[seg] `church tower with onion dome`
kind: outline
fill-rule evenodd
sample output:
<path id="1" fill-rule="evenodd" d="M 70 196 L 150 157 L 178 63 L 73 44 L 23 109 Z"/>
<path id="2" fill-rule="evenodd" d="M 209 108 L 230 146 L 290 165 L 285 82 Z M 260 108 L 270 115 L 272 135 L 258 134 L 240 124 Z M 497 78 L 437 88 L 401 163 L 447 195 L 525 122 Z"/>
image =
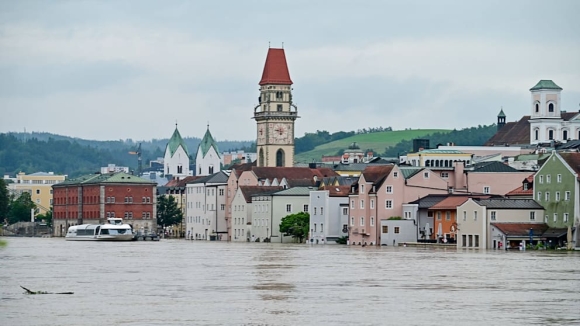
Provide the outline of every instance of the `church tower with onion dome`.
<path id="1" fill-rule="evenodd" d="M 299 118 L 296 105 L 292 102 L 292 84 L 286 60 L 284 48 L 269 48 L 261 80 L 259 81 L 260 89 L 259 103 L 254 109 L 254 116 L 257 126 L 257 167 L 292 167 L 294 163 L 295 120 Z"/>

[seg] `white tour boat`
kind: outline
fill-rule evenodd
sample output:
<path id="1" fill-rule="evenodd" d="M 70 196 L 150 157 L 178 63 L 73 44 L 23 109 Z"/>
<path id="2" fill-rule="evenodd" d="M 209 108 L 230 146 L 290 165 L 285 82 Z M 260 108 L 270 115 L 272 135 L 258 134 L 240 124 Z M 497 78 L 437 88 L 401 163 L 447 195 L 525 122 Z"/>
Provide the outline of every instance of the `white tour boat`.
<path id="1" fill-rule="evenodd" d="M 83 224 L 69 227 L 65 239 L 71 241 L 128 241 L 133 240 L 134 237 L 131 225 L 123 223 L 122 218 L 109 218 L 106 224 Z"/>

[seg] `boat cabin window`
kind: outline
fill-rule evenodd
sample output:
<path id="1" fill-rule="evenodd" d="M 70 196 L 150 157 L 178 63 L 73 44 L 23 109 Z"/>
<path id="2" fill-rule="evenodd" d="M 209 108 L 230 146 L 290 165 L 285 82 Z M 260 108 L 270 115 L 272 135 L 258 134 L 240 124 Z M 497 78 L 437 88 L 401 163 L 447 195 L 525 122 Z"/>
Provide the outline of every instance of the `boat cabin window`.
<path id="1" fill-rule="evenodd" d="M 77 232 L 77 236 L 90 236 L 94 235 L 94 229 L 78 229 Z"/>

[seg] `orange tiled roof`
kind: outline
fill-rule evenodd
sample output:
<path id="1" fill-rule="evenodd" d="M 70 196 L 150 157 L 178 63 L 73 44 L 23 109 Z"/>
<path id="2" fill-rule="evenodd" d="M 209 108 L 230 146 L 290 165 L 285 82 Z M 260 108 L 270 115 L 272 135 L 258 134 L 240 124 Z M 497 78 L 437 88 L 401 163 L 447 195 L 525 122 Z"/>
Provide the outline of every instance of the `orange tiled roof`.
<path id="1" fill-rule="evenodd" d="M 371 165 L 371 166 L 364 167 L 366 168 L 362 171 L 362 173 L 366 181 L 369 182 L 375 183 L 388 176 L 393 168 L 393 165 Z"/>
<path id="2" fill-rule="evenodd" d="M 243 163 L 235 164 L 235 165 L 231 167 L 231 169 L 235 174 L 235 176 L 239 177 L 243 171 L 249 171 L 253 168 L 252 167 L 256 166 L 256 161 L 255 161 L 251 163 Z"/>
<path id="3" fill-rule="evenodd" d="M 487 146 L 493 146 L 509 144 L 530 144 L 530 126 L 529 121 L 531 117 L 529 116 L 523 116 L 519 121 L 515 122 L 509 122 L 505 124 L 502 128 L 497 131 L 495 135 L 490 138 L 484 145 Z"/>
<path id="4" fill-rule="evenodd" d="M 498 229 L 507 236 L 528 236 L 531 228 L 535 236 L 539 236 L 543 234 L 548 229 L 548 225 L 544 223 L 492 223 L 492 225 Z"/>
<path id="5" fill-rule="evenodd" d="M 453 209 L 453 210 L 464 203 L 470 198 L 479 199 L 488 199 L 493 196 L 487 195 L 473 195 L 469 196 L 461 195 L 449 195 L 448 197 L 440 201 L 428 209 L 433 209 L 437 210 L 446 209 L 446 210 Z"/>
<path id="6" fill-rule="evenodd" d="M 533 188 L 531 188 L 531 187 L 526 190 L 525 191 L 521 185 L 520 187 L 516 188 L 505 194 L 507 196 L 533 196 Z"/>
<path id="7" fill-rule="evenodd" d="M 450 196 L 445 199 L 429 208 L 430 209 L 434 210 L 439 209 L 455 209 L 459 206 L 466 202 L 470 197 L 471 196 Z"/>
<path id="8" fill-rule="evenodd" d="M 293 83 L 290 77 L 285 56 L 284 49 L 274 48 L 269 48 L 263 72 L 262 77 L 259 83 L 260 86 L 268 84 L 288 85 L 292 85 Z"/>
<path id="9" fill-rule="evenodd" d="M 348 185 L 345 185 L 341 186 L 328 186 L 323 190 L 328 190 L 329 192 L 329 196 L 332 197 L 347 197 L 349 194 L 350 190 L 350 186 Z"/>
<path id="10" fill-rule="evenodd" d="M 526 178 L 522 184 L 522 186 L 520 186 L 516 188 L 505 194 L 507 196 L 533 196 L 533 188 L 534 174 L 532 174 Z M 524 190 L 523 186 L 524 183 L 528 184 L 528 189 Z"/>

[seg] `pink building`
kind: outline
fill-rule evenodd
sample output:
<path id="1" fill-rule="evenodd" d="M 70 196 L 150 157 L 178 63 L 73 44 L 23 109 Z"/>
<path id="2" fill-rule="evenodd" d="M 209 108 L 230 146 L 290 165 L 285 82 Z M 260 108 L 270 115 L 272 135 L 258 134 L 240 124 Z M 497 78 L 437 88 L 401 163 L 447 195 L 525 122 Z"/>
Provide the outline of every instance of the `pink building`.
<path id="1" fill-rule="evenodd" d="M 504 195 L 518 186 L 528 176 L 530 172 L 520 172 L 500 162 L 486 162 L 464 167 L 463 162 L 455 162 L 454 167 L 440 168 L 413 167 L 392 165 L 376 166 L 369 166 L 363 171 L 358 181 L 351 186 L 351 192 L 349 196 L 350 213 L 349 224 L 349 244 L 375 245 L 380 243 L 380 225 L 379 221 L 391 219 L 417 219 L 416 213 L 411 210 L 403 210 L 403 205 L 431 194 L 447 194 L 451 193 L 473 195 L 489 194 Z"/>

